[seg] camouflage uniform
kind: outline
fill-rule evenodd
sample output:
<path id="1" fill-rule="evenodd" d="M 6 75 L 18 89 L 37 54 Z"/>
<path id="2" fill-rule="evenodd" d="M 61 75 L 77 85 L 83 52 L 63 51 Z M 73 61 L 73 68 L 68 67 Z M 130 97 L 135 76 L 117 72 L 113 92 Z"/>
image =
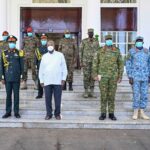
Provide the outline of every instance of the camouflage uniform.
<path id="1" fill-rule="evenodd" d="M 25 53 L 25 59 L 24 74 L 24 78 L 26 82 L 28 77 L 27 76 L 28 69 L 31 67 L 32 71 L 32 78 L 35 82 L 36 80 L 36 70 L 34 61 L 35 51 L 38 46 L 38 42 L 37 38 L 33 37 L 30 37 L 28 36 L 24 38 L 23 43 L 23 49 Z"/>
<path id="2" fill-rule="evenodd" d="M 86 89 L 87 91 L 89 87 L 92 90 L 94 90 L 94 81 L 92 77 L 92 69 L 93 59 L 96 52 L 97 54 L 97 51 L 99 47 L 99 41 L 98 43 L 97 39 L 94 38 L 90 39 L 92 38 L 87 38 L 83 40 L 82 41 L 80 47 L 80 62 L 83 66 L 84 86 L 85 92 L 86 94 Z"/>
<path id="3" fill-rule="evenodd" d="M 4 41 L 0 41 L 0 55 L 2 52 L 3 51 L 5 50 L 8 49 L 8 42 Z"/>
<path id="4" fill-rule="evenodd" d="M 76 43 L 74 39 L 68 39 L 64 38 L 60 40 L 59 45 L 58 51 L 62 52 L 64 54 L 67 66 L 68 72 L 67 81 L 69 82 L 73 82 L 73 78 L 74 64 L 76 57 L 76 52 L 77 48 Z"/>
<path id="5" fill-rule="evenodd" d="M 117 81 L 122 78 L 123 70 L 123 64 L 122 57 L 118 48 L 114 46 L 113 46 L 109 48 L 105 46 L 103 47 L 101 47 L 96 55 L 95 54 L 93 65 L 93 77 L 97 77 L 95 76 L 100 75 L 102 76 L 99 86 L 101 93 L 101 113 L 105 113 L 107 112 L 106 107 L 107 109 L 107 102 L 108 104 L 108 110 L 110 114 L 112 113 L 113 115 L 115 107 L 114 103 L 115 99 L 115 95 L 117 87 Z"/>

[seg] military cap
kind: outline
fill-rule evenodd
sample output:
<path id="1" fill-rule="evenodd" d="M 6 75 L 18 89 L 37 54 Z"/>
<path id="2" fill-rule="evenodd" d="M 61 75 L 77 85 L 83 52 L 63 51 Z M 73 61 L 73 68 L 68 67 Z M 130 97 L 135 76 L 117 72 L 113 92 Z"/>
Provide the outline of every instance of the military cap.
<path id="1" fill-rule="evenodd" d="M 5 30 L 2 34 L 2 36 L 8 36 L 10 34 L 6 31 Z"/>
<path id="2" fill-rule="evenodd" d="M 136 41 L 140 40 L 143 41 L 145 39 L 143 37 L 139 36 L 137 36 L 135 40 Z"/>
<path id="3" fill-rule="evenodd" d="M 105 40 L 110 39 L 112 39 L 112 35 L 106 35 L 105 38 Z"/>
<path id="4" fill-rule="evenodd" d="M 64 29 L 64 34 L 70 33 L 70 32 L 67 28 L 65 31 Z"/>
<path id="5" fill-rule="evenodd" d="M 94 30 L 95 29 L 90 28 L 88 29 L 88 33 L 92 32 L 93 34 Z"/>
<path id="6" fill-rule="evenodd" d="M 16 42 L 17 40 L 17 38 L 15 36 L 11 35 L 9 37 L 8 35 L 7 42 Z"/>
<path id="7" fill-rule="evenodd" d="M 43 39 L 47 39 L 47 36 L 43 33 L 40 38 Z"/>
<path id="8" fill-rule="evenodd" d="M 32 27 L 28 27 L 27 30 L 27 32 L 32 32 L 33 31 Z"/>

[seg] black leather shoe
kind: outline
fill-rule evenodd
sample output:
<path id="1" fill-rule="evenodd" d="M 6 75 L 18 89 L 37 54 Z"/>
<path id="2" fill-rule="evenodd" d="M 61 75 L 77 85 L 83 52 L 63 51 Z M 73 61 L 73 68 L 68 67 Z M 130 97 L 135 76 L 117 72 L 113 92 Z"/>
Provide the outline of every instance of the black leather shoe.
<path id="1" fill-rule="evenodd" d="M 3 119 L 7 118 L 11 116 L 11 113 L 7 113 L 2 116 Z"/>
<path id="2" fill-rule="evenodd" d="M 73 91 L 72 82 L 69 82 L 69 91 Z"/>
<path id="3" fill-rule="evenodd" d="M 99 116 L 99 120 L 105 120 L 106 118 L 106 113 L 102 113 L 100 117 Z"/>
<path id="4" fill-rule="evenodd" d="M 39 99 L 43 97 L 39 95 L 35 97 L 37 98 L 35 99 Z"/>
<path id="5" fill-rule="evenodd" d="M 46 115 L 45 120 L 49 120 L 52 119 L 52 116 Z"/>
<path id="6" fill-rule="evenodd" d="M 21 118 L 20 114 L 18 113 L 17 112 L 14 116 L 19 119 L 20 118 Z"/>
<path id="7" fill-rule="evenodd" d="M 59 116 L 55 116 L 56 120 L 61 120 L 62 119 L 61 115 L 57 115 Z"/>
<path id="8" fill-rule="evenodd" d="M 109 118 L 112 120 L 116 121 L 117 119 L 114 114 L 115 113 L 109 113 Z"/>

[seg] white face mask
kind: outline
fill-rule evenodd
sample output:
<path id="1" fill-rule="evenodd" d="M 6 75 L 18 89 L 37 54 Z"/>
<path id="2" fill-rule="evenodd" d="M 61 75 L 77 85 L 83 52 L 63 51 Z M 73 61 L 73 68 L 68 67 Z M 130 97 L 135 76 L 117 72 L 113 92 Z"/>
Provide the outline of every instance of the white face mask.
<path id="1" fill-rule="evenodd" d="M 54 50 L 54 47 L 52 46 L 48 46 L 48 51 L 50 51 L 50 52 Z"/>

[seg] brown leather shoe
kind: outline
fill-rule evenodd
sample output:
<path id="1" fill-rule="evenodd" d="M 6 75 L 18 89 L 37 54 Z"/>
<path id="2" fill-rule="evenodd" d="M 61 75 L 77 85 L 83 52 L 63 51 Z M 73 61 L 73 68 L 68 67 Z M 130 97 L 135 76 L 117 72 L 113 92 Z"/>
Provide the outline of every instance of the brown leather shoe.
<path id="1" fill-rule="evenodd" d="M 61 120 L 62 116 L 61 118 L 61 115 L 59 115 L 55 117 L 56 119 L 57 120 Z"/>

